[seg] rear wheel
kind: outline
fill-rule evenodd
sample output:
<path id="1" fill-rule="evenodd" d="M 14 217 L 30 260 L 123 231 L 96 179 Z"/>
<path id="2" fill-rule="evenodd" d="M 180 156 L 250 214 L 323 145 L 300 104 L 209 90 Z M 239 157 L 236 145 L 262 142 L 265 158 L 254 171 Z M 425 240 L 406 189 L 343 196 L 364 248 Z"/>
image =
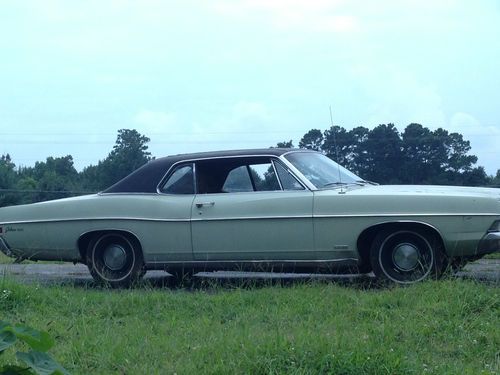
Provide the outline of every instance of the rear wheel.
<path id="1" fill-rule="evenodd" d="M 142 277 L 144 273 L 144 263 L 142 253 L 138 241 L 131 237 L 121 233 L 106 233 L 97 236 L 90 242 L 87 253 L 87 265 L 92 276 L 96 282 L 114 287 L 127 287 Z"/>
<path id="2" fill-rule="evenodd" d="M 370 259 L 374 273 L 380 279 L 402 284 L 409 284 L 421 281 L 428 278 L 437 278 L 441 273 L 443 260 L 440 242 L 435 236 L 420 230 L 408 229 L 399 229 L 395 230 L 386 230 L 381 232 L 376 236 L 371 248 L 370 255 Z"/>

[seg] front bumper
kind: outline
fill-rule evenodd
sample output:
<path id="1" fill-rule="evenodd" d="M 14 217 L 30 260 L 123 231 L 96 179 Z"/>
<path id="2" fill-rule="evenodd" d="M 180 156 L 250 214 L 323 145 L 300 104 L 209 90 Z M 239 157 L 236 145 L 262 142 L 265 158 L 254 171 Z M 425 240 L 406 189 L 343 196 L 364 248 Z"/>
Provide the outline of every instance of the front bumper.
<path id="1" fill-rule="evenodd" d="M 489 232 L 483 237 L 478 246 L 477 254 L 480 255 L 484 255 L 496 252 L 500 252 L 500 232 Z"/>
<path id="2" fill-rule="evenodd" d="M 0 251 L 1 251 L 6 255 L 10 257 L 13 257 L 14 255 L 10 248 L 6 242 L 1 236 L 0 238 Z"/>

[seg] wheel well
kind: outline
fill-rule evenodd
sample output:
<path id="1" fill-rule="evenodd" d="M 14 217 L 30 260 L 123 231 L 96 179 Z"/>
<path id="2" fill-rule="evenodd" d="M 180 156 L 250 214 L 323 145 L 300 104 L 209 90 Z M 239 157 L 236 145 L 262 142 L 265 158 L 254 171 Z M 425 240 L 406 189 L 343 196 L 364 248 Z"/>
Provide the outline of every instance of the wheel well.
<path id="1" fill-rule="evenodd" d="M 89 245 L 92 240 L 98 236 L 111 233 L 117 234 L 121 234 L 125 236 L 135 244 L 142 253 L 142 249 L 140 243 L 140 242 L 136 236 L 132 233 L 127 231 L 119 230 L 97 230 L 82 234 L 78 240 L 77 244 L 80 255 L 83 263 L 86 263 L 85 258 L 86 260 L 86 253 Z"/>
<path id="2" fill-rule="evenodd" d="M 445 251 L 444 242 L 439 232 L 434 228 L 428 224 L 416 222 L 390 222 L 375 225 L 368 228 L 363 231 L 358 238 L 357 243 L 357 247 L 361 264 L 366 266 L 370 264 L 369 255 L 371 246 L 377 234 L 384 230 L 396 230 L 407 229 L 420 230 L 425 233 L 434 236 L 443 252 Z"/>

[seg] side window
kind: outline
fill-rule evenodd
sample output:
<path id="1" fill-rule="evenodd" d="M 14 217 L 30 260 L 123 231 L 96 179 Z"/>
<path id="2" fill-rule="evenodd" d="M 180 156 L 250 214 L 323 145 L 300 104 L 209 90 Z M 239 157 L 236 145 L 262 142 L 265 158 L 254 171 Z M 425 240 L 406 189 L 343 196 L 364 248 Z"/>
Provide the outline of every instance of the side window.
<path id="1" fill-rule="evenodd" d="M 165 183 L 161 189 L 161 192 L 167 194 L 194 194 L 193 168 L 191 164 L 178 167 L 170 176 Z"/>
<path id="2" fill-rule="evenodd" d="M 196 191 L 197 194 L 211 194 L 262 191 L 277 191 L 281 190 L 281 185 L 270 157 L 266 156 L 253 156 L 251 157 L 244 157 L 224 158 L 208 160 L 201 160 L 196 162 L 196 182 L 197 186 Z"/>
<path id="3" fill-rule="evenodd" d="M 272 163 L 266 163 L 264 164 L 258 164 L 250 165 L 249 167 L 255 187 L 255 191 L 270 191 L 281 190 L 280 186 L 273 167 Z"/>
<path id="4" fill-rule="evenodd" d="M 281 183 L 283 190 L 304 190 L 304 188 L 290 172 L 283 167 L 280 163 L 276 162 L 274 162 L 275 167 Z"/>
<path id="5" fill-rule="evenodd" d="M 264 191 L 270 191 L 281 190 L 279 183 L 271 163 L 244 165 L 232 169 L 228 174 L 222 189 L 223 192 L 241 192 Z"/>
<path id="6" fill-rule="evenodd" d="M 248 170 L 246 166 L 241 166 L 234 169 L 229 172 L 223 186 L 222 191 L 225 192 L 249 192 L 253 191 L 252 182 L 248 173 Z"/>

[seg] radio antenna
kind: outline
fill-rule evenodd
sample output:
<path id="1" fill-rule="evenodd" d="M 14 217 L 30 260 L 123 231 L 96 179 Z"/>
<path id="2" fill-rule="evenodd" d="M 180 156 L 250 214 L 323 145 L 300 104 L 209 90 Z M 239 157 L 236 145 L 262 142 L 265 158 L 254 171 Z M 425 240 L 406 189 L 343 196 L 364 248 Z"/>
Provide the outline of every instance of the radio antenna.
<path id="1" fill-rule="evenodd" d="M 341 171 L 339 161 L 338 145 L 337 144 L 336 129 L 334 128 L 332 110 L 331 105 L 329 106 L 331 125 L 335 154 L 336 161 L 338 169 L 339 181 L 338 180 L 340 187 L 340 194 L 344 194 L 342 182 Z"/>

